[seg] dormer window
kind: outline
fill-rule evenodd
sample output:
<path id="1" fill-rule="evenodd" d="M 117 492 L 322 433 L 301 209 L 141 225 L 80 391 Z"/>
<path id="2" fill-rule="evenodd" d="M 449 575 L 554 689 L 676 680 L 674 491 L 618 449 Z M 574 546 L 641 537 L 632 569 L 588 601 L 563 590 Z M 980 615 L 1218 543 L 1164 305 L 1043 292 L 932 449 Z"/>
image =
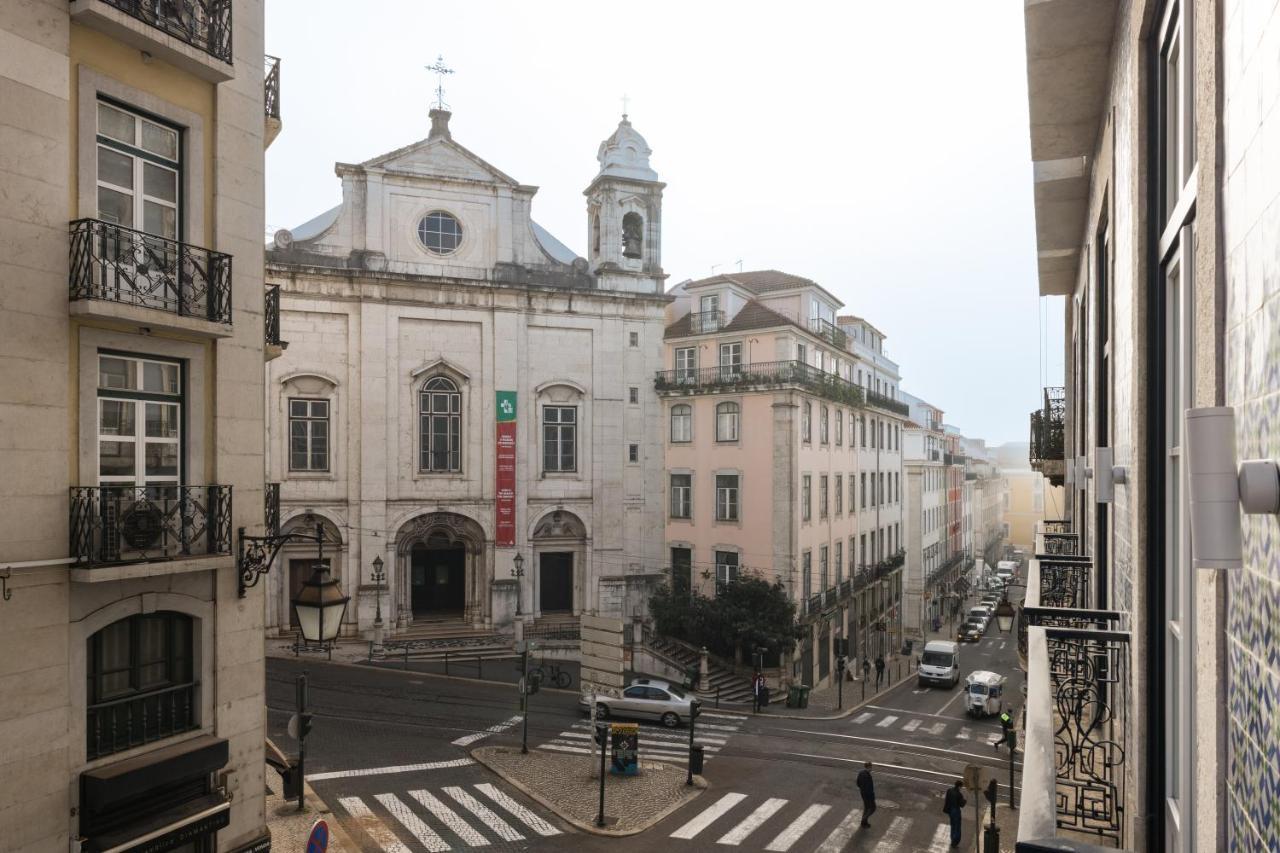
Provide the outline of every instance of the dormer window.
<path id="1" fill-rule="evenodd" d="M 462 233 L 460 222 L 452 215 L 443 211 L 433 211 L 420 220 L 417 230 L 418 237 L 423 246 L 431 252 L 438 255 L 448 255 L 455 251 L 461 243 Z"/>

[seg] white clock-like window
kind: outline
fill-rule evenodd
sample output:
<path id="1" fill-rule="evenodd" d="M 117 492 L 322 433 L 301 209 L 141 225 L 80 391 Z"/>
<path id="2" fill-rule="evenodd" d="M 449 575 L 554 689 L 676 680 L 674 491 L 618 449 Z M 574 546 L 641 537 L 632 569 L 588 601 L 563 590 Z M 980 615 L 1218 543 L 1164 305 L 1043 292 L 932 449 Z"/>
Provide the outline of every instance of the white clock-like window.
<path id="1" fill-rule="evenodd" d="M 431 211 L 418 222 L 417 235 L 424 247 L 434 254 L 447 255 L 455 251 L 462 241 L 462 228 L 457 218 L 445 211 Z"/>

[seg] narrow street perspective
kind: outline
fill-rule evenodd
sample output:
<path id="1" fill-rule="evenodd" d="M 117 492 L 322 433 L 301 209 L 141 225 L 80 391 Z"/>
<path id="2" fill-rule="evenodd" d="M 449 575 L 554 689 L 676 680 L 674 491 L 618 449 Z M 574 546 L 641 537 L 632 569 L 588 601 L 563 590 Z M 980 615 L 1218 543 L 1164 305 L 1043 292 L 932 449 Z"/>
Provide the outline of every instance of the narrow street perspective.
<path id="1" fill-rule="evenodd" d="M 0 853 L 448 853 L 452 851 L 842 853 L 1280 853 L 1280 0 L 1031 0 L 971 3 L 560 2 L 376 0 L 6 0 L 0 22 Z"/>

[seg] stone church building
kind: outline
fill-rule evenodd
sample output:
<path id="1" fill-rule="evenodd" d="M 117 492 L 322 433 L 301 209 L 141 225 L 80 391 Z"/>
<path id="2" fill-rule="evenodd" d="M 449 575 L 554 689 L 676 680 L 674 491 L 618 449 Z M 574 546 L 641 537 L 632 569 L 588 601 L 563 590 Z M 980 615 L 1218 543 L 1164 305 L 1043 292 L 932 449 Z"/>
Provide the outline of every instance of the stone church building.
<path id="1" fill-rule="evenodd" d="M 279 231 L 267 252 L 266 283 L 280 286 L 280 334 L 285 350 L 267 365 L 268 478 L 280 483 L 282 530 L 324 525 L 331 569 L 350 598 L 345 634 L 370 631 L 378 604 L 388 628 L 401 631 L 416 623 L 454 623 L 461 629 L 502 629 L 516 616 L 572 618 L 582 613 L 625 614 L 639 607 L 663 560 L 663 426 L 652 378 L 661 367 L 665 275 L 661 269 L 661 183 L 649 164 L 650 148 L 625 118 L 598 150 L 599 172 L 585 191 L 588 258 L 579 257 L 531 219 L 535 187 L 520 183 L 452 139 L 447 110 L 435 109 L 429 138 L 359 164 L 337 163 L 343 202 L 291 231 Z M 292 618 L 289 600 L 315 564 L 313 545 L 284 550 L 268 596 L 267 626 L 286 631 Z M 381 595 L 371 578 L 373 561 L 380 556 L 387 572 Z M 523 559 L 523 577 L 515 577 L 516 555 Z"/>

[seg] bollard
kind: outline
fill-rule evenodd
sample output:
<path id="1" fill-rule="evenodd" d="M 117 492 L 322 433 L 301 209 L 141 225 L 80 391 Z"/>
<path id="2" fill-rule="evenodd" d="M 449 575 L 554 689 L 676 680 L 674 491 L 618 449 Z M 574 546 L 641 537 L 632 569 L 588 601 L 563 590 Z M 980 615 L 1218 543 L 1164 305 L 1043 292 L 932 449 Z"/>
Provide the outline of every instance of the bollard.
<path id="1" fill-rule="evenodd" d="M 476 659 L 477 671 L 477 678 L 481 680 L 483 679 L 482 664 L 482 660 L 478 655 Z"/>
<path id="2" fill-rule="evenodd" d="M 445 650 L 444 657 L 444 673 L 447 677 L 449 674 L 449 652 Z"/>
<path id="3" fill-rule="evenodd" d="M 865 677 L 861 683 L 862 700 L 865 700 L 866 696 L 866 687 L 867 681 Z"/>
<path id="4" fill-rule="evenodd" d="M 371 640 L 369 643 L 369 647 L 368 662 L 372 663 L 373 657 L 373 643 Z"/>
<path id="5" fill-rule="evenodd" d="M 402 668 L 407 671 L 408 666 L 408 662 L 409 650 L 407 644 L 403 650 L 404 654 Z"/>
<path id="6" fill-rule="evenodd" d="M 717 685 L 715 704 L 716 709 L 720 709 L 720 687 Z"/>

